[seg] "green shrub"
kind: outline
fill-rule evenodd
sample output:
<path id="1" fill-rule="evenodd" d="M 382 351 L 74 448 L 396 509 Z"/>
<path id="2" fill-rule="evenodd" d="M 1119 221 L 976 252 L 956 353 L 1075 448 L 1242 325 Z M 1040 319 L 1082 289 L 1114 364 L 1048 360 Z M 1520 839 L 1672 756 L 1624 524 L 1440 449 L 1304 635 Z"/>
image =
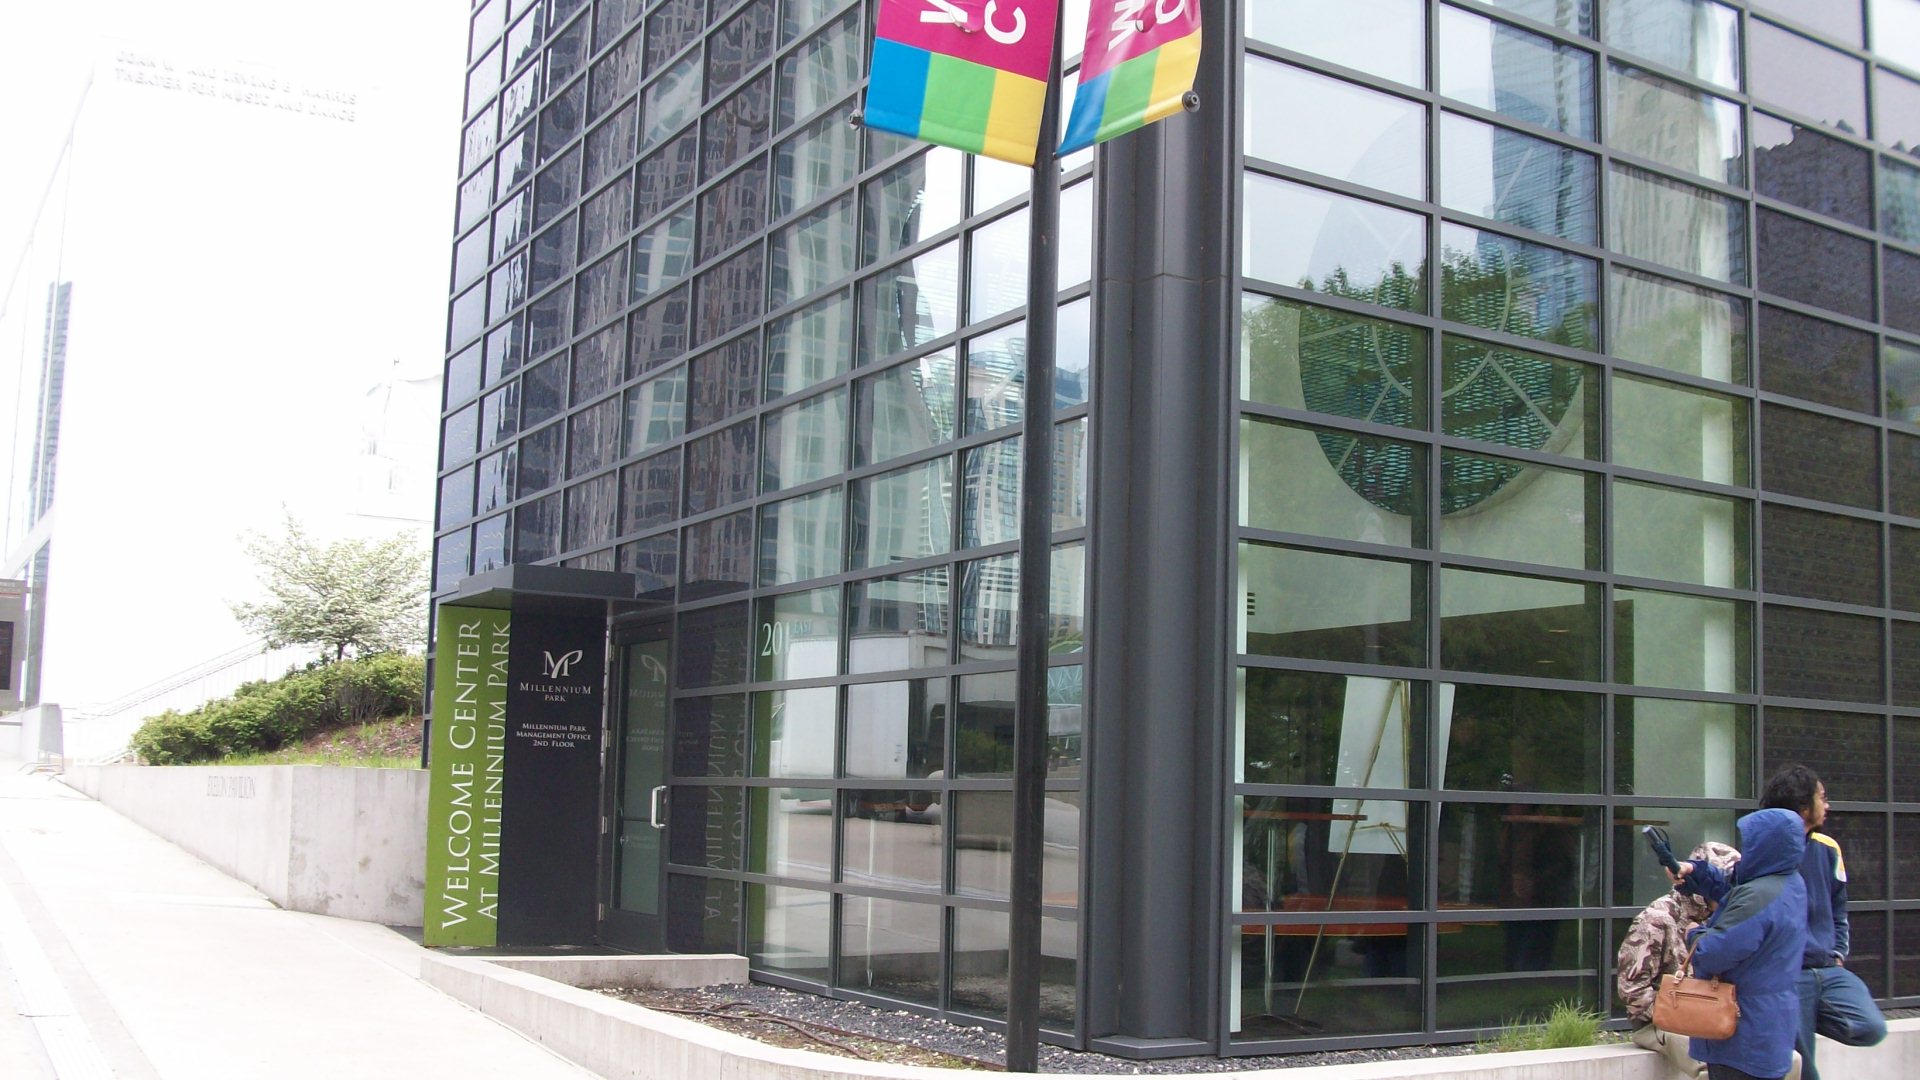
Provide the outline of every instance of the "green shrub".
<path id="1" fill-rule="evenodd" d="M 139 758 L 151 764 L 185 764 L 240 753 L 268 751 L 337 727 L 418 712 L 424 686 L 424 659 L 395 652 L 311 666 L 276 680 L 245 683 L 230 697 L 212 701 L 188 713 L 169 711 L 144 722 L 130 743 Z"/>
<path id="2" fill-rule="evenodd" d="M 1601 1041 L 1602 1016 L 1572 1001 L 1562 1001 L 1555 1004 L 1544 1018 L 1530 1021 L 1516 1019 L 1490 1043 L 1483 1044 L 1487 1050 L 1498 1052 L 1569 1048 L 1595 1045 Z"/>

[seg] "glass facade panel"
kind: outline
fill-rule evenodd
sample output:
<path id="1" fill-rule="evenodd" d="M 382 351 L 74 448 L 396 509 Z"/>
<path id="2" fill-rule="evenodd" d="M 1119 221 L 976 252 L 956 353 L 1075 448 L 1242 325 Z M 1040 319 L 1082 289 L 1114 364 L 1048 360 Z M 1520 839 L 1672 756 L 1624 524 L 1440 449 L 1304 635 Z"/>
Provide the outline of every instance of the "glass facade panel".
<path id="1" fill-rule="evenodd" d="M 1617 586 L 1613 595 L 1615 681 L 1643 686 L 1725 693 L 1747 693 L 1752 686 L 1751 663 L 1752 607 L 1747 603 Z"/>
<path id="2" fill-rule="evenodd" d="M 949 680 L 941 678 L 853 684 L 847 688 L 844 776 L 855 777 L 924 779 L 945 776 Z M 910 795 L 907 811 L 927 818 L 922 824 L 937 824 L 937 812 L 928 817 L 929 804 L 937 800 L 937 792 Z M 921 844 L 938 841 L 921 834 Z M 931 884 L 937 887 L 937 871 Z"/>
<path id="3" fill-rule="evenodd" d="M 1245 5 L 1247 38 L 1304 53 L 1339 65 L 1416 87 L 1426 86 L 1425 5 L 1416 0 L 1355 0 L 1335 8 L 1315 0 L 1267 0 Z"/>
<path id="4" fill-rule="evenodd" d="M 945 457 L 853 483 L 850 566 L 872 567 L 944 553 L 952 548 L 953 470 L 951 459 Z"/>
<path id="5" fill-rule="evenodd" d="M 1598 173 L 1595 157 L 1546 140 L 1451 113 L 1441 114 L 1440 201 L 1449 208 L 1589 245 L 1597 241 Z"/>
<path id="6" fill-rule="evenodd" d="M 1594 60 L 1592 54 L 1469 12 L 1442 5 L 1437 28 L 1439 55 L 1438 89 L 1443 95 L 1523 121 L 1589 139 L 1594 138 Z"/>
<path id="7" fill-rule="evenodd" d="M 843 388 L 817 396 L 799 404 L 765 415 L 761 440 L 763 456 L 762 490 L 770 492 L 811 482 L 838 473 L 846 467 L 846 447 L 848 426 L 847 393 Z"/>
<path id="8" fill-rule="evenodd" d="M 1415 666 L 1425 664 L 1424 568 L 1414 564 L 1244 543 L 1240 545 L 1240 651 L 1252 654 Z"/>
<path id="9" fill-rule="evenodd" d="M 1245 69 L 1245 87 L 1251 101 L 1314 101 L 1315 108 L 1301 111 L 1294 123 L 1278 125 L 1258 109 L 1245 111 L 1244 148 L 1249 156 L 1417 199 L 1426 195 L 1426 109 L 1415 102 L 1249 55 Z"/>
<path id="10" fill-rule="evenodd" d="M 1619 164 L 1614 166 L 1608 189 L 1608 246 L 1626 255 L 1700 276 L 1740 284 L 1746 280 L 1746 217 L 1743 203 Z"/>
<path id="11" fill-rule="evenodd" d="M 1748 501 L 1619 479 L 1613 483 L 1612 537 L 1614 569 L 1618 574 L 1724 588 L 1746 588 L 1751 586 L 1751 505 Z"/>
<path id="12" fill-rule="evenodd" d="M 1441 664 L 1449 669 L 1532 677 L 1580 679 L 1599 679 L 1599 587 L 1564 581 L 1445 568 L 1440 572 Z"/>
<path id="13" fill-rule="evenodd" d="M 1862 319 L 1872 319 L 1876 300 L 1872 243 L 1780 213 L 1762 208 L 1756 214 L 1759 285 L 1764 291 Z"/>
<path id="14" fill-rule="evenodd" d="M 1609 351 L 1620 358 L 1732 384 L 1747 382 L 1748 312 L 1745 300 L 1617 267 L 1609 277 Z"/>
<path id="15" fill-rule="evenodd" d="M 1808 128 L 1756 112 L 1753 122 L 1755 192 L 1863 227 L 1870 226 L 1872 194 L 1870 153 Z"/>
<path id="16" fill-rule="evenodd" d="M 759 582 L 763 585 L 776 585 L 809 580 L 838 572 L 842 565 L 842 530 L 844 497 L 840 489 L 836 488 L 762 507 L 760 514 Z"/>
<path id="17" fill-rule="evenodd" d="M 1306 304 L 1248 294 L 1242 305 L 1242 395 L 1256 402 L 1405 427 L 1426 425 L 1428 333 L 1423 330 Z"/>
<path id="18" fill-rule="evenodd" d="M 1721 484 L 1740 485 L 1748 484 L 1748 403 L 1743 400 L 1616 372 L 1611 382 L 1611 445 L 1615 462 L 1621 465 Z"/>
<path id="19" fill-rule="evenodd" d="M 1316 429 L 1249 418 L 1242 422 L 1240 446 L 1240 520 L 1243 525 L 1267 530 L 1399 546 L 1426 546 L 1426 452 L 1410 444 L 1326 429 Z"/>
<path id="20" fill-rule="evenodd" d="M 1520 449 L 1587 459 L 1599 458 L 1599 370 L 1591 365 L 1561 360 L 1530 352 L 1449 336 L 1443 346 L 1441 400 L 1442 430 L 1449 435 Z M 1463 509 L 1480 501 L 1464 489 L 1451 504 L 1451 509 Z"/>
<path id="21" fill-rule="evenodd" d="M 1745 144 L 1740 107 L 1735 103 L 1631 67 L 1613 65 L 1607 71 L 1608 109 L 1606 142 L 1618 150 L 1718 182 L 1740 184 L 1745 180 Z"/>
<path id="22" fill-rule="evenodd" d="M 1757 101 L 1773 104 L 1846 132 L 1863 135 L 1867 130 L 1865 67 L 1859 60 L 1761 20 L 1750 20 L 1748 26 L 1750 63 L 1748 88 Z"/>
<path id="23" fill-rule="evenodd" d="M 837 984 L 845 989 L 930 1007 L 939 1007 L 942 981 L 943 951 L 943 909 L 937 905 L 847 895 L 841 899 L 840 932 Z M 903 830 L 932 828 L 937 826 L 896 824 L 891 827 Z M 848 831 L 862 822 L 848 820 Z M 868 826 L 879 830 L 880 822 Z"/>
<path id="24" fill-rule="evenodd" d="M 1240 671 L 1236 781 L 1251 784 L 1329 786 L 1398 789 L 1423 787 L 1427 722 L 1426 684 L 1394 679 L 1248 668 Z"/>
<path id="25" fill-rule="evenodd" d="M 1604 6 L 1604 37 L 1614 48 L 1713 83 L 1732 92 L 1741 90 L 1741 54 L 1738 12 L 1731 7 L 1708 0 L 1610 0 Z"/>
<path id="26" fill-rule="evenodd" d="M 1614 790 L 1617 794 L 1655 797 L 1748 799 L 1752 797 L 1755 736 L 1752 706 L 1724 703 L 1621 696 L 1614 699 Z"/>
<path id="27" fill-rule="evenodd" d="M 1601 482 L 1597 475 L 1533 465 L 1518 461 L 1452 451 L 1441 452 L 1442 512 L 1439 547 L 1447 553 L 1579 569 L 1599 569 L 1601 547 L 1598 529 Z"/>
<path id="28" fill-rule="evenodd" d="M 857 582 L 849 586 L 848 669 L 852 674 L 941 666 L 950 663 L 950 615 L 948 591 L 948 567 L 938 566 L 916 573 Z"/>
<path id="29" fill-rule="evenodd" d="M 1243 270 L 1247 277 L 1413 311 L 1425 310 L 1426 219 L 1419 215 L 1256 174 L 1247 175 Z"/>
<path id="30" fill-rule="evenodd" d="M 1604 788 L 1602 757 L 1604 700 L 1600 695 L 1461 683 L 1440 685 L 1436 701 L 1441 786 L 1452 790 L 1575 793 L 1600 793 Z"/>
<path id="31" fill-rule="evenodd" d="M 1372 799 L 1309 799 L 1274 797 L 1245 797 L 1237 800 L 1240 820 L 1235 846 L 1241 855 L 1237 911 L 1249 913 L 1402 910 L 1424 906 L 1409 875 L 1409 863 L 1425 862 L 1424 804 Z"/>
<path id="32" fill-rule="evenodd" d="M 1761 408 L 1761 468 L 1767 490 L 1871 510 L 1879 508 L 1878 459 L 1878 437 L 1874 428 L 1823 415 L 1769 404 Z"/>

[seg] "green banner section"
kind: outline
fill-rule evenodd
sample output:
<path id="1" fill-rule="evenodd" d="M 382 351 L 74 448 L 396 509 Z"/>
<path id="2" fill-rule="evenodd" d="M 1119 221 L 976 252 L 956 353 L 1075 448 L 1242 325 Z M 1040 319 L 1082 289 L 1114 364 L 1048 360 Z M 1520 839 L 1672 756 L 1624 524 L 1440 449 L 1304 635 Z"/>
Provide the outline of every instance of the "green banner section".
<path id="1" fill-rule="evenodd" d="M 442 606 L 438 611 L 431 731 L 424 942 L 427 946 L 490 946 L 496 944 L 500 885 L 500 845 L 506 726 L 510 613 L 499 610 Z"/>

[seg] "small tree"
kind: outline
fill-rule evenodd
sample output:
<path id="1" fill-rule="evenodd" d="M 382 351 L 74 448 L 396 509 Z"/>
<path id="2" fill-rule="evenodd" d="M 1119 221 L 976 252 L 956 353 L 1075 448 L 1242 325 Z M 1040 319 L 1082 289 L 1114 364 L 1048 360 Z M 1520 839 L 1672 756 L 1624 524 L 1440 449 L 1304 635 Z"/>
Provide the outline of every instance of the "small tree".
<path id="1" fill-rule="evenodd" d="M 233 603 L 229 606 L 240 623 L 266 637 L 270 646 L 318 645 L 326 661 L 424 645 L 428 559 L 415 540 L 403 533 L 375 541 L 351 539 L 322 544 L 309 537 L 298 521 L 288 514 L 281 537 L 269 537 L 259 533 L 244 534 L 244 550 L 256 561 L 260 579 L 270 599 L 262 603 Z"/>

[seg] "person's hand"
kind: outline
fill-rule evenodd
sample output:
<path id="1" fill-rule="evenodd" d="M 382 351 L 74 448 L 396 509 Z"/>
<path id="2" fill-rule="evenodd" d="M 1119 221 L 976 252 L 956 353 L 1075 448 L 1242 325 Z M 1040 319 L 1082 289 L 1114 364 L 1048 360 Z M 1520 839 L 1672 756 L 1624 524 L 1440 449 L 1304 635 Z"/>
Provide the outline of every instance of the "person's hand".
<path id="1" fill-rule="evenodd" d="M 1677 885 L 1681 884 L 1684 878 L 1690 874 L 1693 868 L 1692 862 L 1682 862 L 1677 874 L 1671 870 L 1665 871 L 1672 884 Z"/>
<path id="2" fill-rule="evenodd" d="M 1836 967 L 1845 967 L 1845 957 L 1836 954 L 1834 958 L 1834 962 Z"/>

